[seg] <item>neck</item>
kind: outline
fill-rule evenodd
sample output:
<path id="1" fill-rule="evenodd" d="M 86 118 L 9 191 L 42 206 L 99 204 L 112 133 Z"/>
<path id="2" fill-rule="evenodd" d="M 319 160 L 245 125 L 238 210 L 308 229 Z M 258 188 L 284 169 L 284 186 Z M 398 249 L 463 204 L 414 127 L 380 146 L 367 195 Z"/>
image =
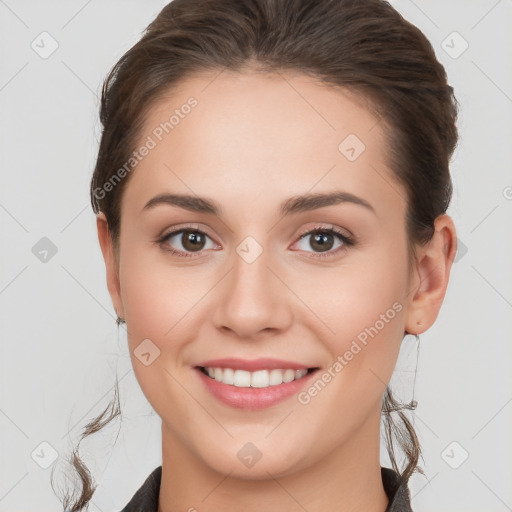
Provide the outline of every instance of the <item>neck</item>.
<path id="1" fill-rule="evenodd" d="M 383 486 L 380 465 L 379 433 L 380 415 L 371 417 L 357 431 L 356 435 L 305 469 L 277 477 L 268 474 L 268 478 L 259 480 L 248 480 L 219 473 L 208 466 L 185 447 L 162 425 L 163 460 L 158 512 L 216 512 L 220 510 L 224 512 L 258 512 L 277 509 L 283 512 L 322 512 L 335 509 L 340 512 L 385 512 L 389 501 Z"/>

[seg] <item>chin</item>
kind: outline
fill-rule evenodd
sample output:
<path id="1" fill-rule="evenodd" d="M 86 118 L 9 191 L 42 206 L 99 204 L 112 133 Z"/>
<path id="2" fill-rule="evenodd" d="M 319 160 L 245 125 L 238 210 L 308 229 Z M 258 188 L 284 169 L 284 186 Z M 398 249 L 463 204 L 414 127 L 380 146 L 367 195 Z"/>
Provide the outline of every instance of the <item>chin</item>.
<path id="1" fill-rule="evenodd" d="M 264 480 L 274 477 L 281 477 L 295 472 L 307 465 L 306 459 L 309 455 L 305 453 L 301 456 L 297 449 L 301 444 L 286 446 L 282 443 L 278 446 L 262 438 L 258 438 L 253 443 L 250 436 L 245 436 L 245 440 L 235 440 L 223 449 L 219 447 L 214 451 L 203 455 L 203 462 L 214 471 L 225 475 L 229 474 L 231 478 L 236 478 L 244 480 Z"/>

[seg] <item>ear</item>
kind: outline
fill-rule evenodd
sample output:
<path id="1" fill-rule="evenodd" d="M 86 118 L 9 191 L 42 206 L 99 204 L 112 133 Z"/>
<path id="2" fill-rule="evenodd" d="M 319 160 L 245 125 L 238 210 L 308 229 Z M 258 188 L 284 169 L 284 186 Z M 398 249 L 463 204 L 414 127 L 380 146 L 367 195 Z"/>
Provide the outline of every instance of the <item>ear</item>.
<path id="1" fill-rule="evenodd" d="M 457 247 L 456 230 L 452 219 L 448 215 L 444 214 L 437 217 L 434 224 L 435 231 L 431 240 L 417 249 L 416 266 L 410 284 L 410 289 L 405 328 L 409 334 L 419 334 L 430 328 L 437 318 L 440 309 L 447 289 L 451 267 L 456 255 Z"/>
<path id="2" fill-rule="evenodd" d="M 120 287 L 118 263 L 116 260 L 107 221 L 103 212 L 100 212 L 96 218 L 99 242 L 105 263 L 106 269 L 107 286 L 111 297 L 114 308 L 118 316 L 124 319 L 124 311 L 121 298 Z"/>

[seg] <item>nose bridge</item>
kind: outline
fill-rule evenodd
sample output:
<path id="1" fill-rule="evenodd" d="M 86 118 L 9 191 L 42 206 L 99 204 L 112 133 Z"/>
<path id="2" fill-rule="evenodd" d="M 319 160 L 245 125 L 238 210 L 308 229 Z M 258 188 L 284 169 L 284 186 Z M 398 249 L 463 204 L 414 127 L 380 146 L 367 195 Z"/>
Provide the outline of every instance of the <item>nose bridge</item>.
<path id="1" fill-rule="evenodd" d="M 249 236 L 240 243 L 236 248 L 236 254 L 233 258 L 233 272 L 232 274 L 233 286 L 238 293 L 243 292 L 245 288 L 248 293 L 243 293 L 244 296 L 260 293 L 266 289 L 266 294 L 272 286 L 268 283 L 271 273 L 268 268 L 271 263 L 272 256 L 269 249 L 265 248 L 254 237 Z"/>
<path id="2" fill-rule="evenodd" d="M 216 321 L 217 327 L 226 327 L 236 332 L 242 337 L 250 337 L 265 329 L 274 328 L 282 328 L 289 319 L 289 314 L 284 286 L 269 268 L 273 267 L 273 259 L 271 250 L 265 247 L 253 237 L 248 236 L 236 247 L 231 259 L 232 267 L 231 271 L 226 277 L 226 281 L 216 314 Z"/>

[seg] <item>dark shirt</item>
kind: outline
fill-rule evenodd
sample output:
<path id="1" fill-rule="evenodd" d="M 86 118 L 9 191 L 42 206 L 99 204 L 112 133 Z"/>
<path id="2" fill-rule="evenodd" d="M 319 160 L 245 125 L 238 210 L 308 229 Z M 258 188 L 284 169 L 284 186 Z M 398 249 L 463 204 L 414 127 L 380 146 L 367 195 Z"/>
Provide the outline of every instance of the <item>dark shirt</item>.
<path id="1" fill-rule="evenodd" d="M 121 512 L 158 512 L 158 502 L 162 470 L 162 466 L 159 466 L 151 473 L 129 502 Z M 410 501 L 410 496 L 408 487 L 406 482 L 401 481 L 399 476 L 396 472 L 389 468 L 381 467 L 381 475 L 384 488 L 389 500 L 388 506 L 384 512 L 412 512 Z"/>

